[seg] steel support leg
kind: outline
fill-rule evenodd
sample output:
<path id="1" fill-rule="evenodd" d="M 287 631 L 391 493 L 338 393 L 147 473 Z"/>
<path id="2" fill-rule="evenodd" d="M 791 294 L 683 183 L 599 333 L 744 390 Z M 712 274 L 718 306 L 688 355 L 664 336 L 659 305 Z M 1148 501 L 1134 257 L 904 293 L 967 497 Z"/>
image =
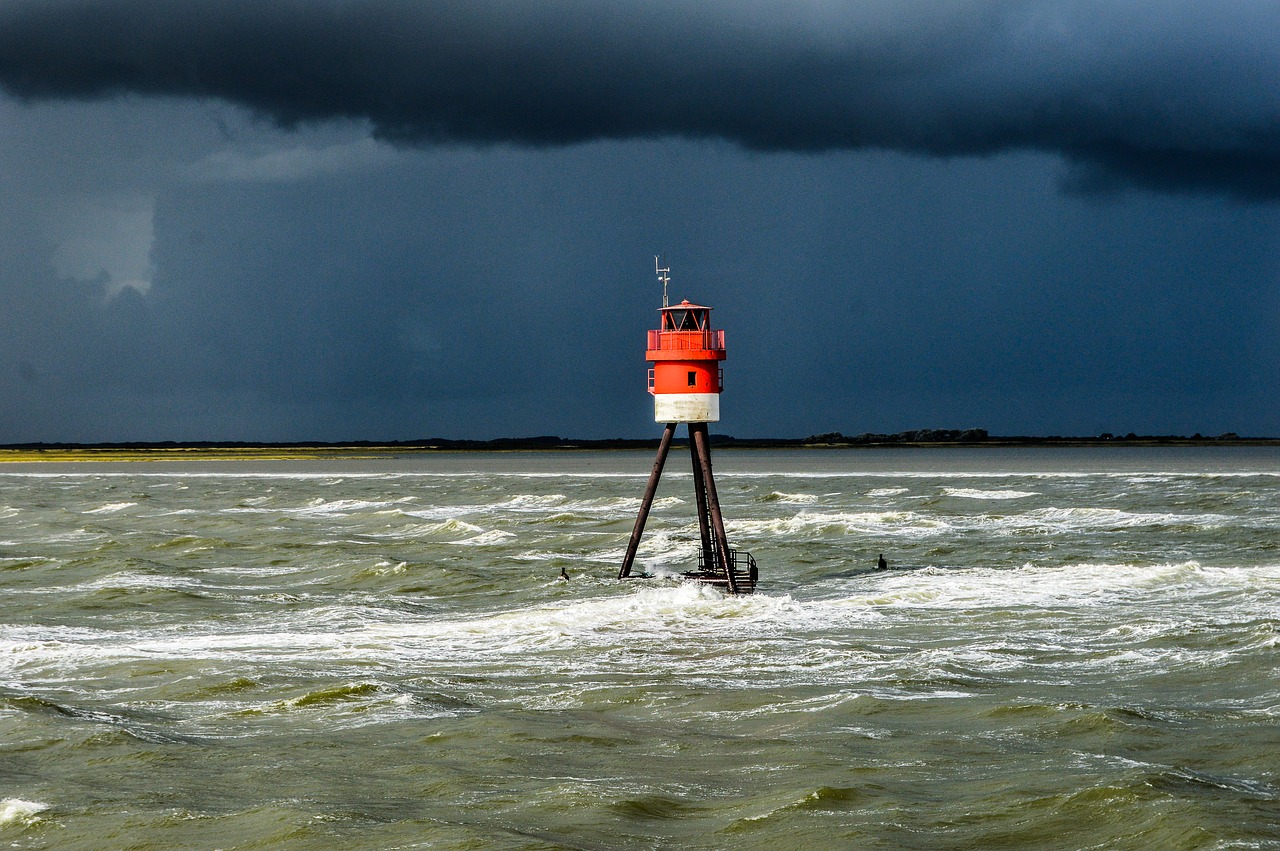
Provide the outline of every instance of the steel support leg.
<path id="1" fill-rule="evenodd" d="M 690 439 L 689 444 L 692 466 L 701 544 L 703 557 L 702 561 L 703 569 L 709 570 L 713 568 L 713 550 L 708 511 L 708 502 L 705 481 L 702 473 L 701 464 L 696 444 L 693 438 L 693 426 L 690 424 Z"/>
<path id="2" fill-rule="evenodd" d="M 737 582 L 728 560 L 728 543 L 713 476 L 711 464 L 707 427 L 705 423 L 690 423 L 689 428 L 692 440 L 695 444 L 706 489 L 712 524 L 714 532 L 719 566 L 726 578 L 729 592 L 735 595 L 738 591 Z"/>
<path id="3" fill-rule="evenodd" d="M 619 574 L 618 579 L 628 578 L 632 566 L 654 497 L 676 428 L 676 423 L 667 423 L 658 448 L 657 456 L 647 484 L 643 499 Z"/>

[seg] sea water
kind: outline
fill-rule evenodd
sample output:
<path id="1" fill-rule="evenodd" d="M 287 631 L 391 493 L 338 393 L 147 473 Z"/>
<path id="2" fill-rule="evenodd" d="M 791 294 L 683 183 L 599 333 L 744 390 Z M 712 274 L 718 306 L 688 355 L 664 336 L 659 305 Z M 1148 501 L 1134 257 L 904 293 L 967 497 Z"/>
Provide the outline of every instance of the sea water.
<path id="1" fill-rule="evenodd" d="M 731 597 L 678 579 L 695 562 L 698 536 L 688 458 L 673 452 L 638 557 L 650 579 L 615 579 L 652 459 L 649 452 L 476 453 L 326 461 L 3 465 L 0 483 L 0 841 L 14 848 L 1161 848 L 1280 848 L 1280 451 L 1241 447 L 1216 449 L 717 451 L 715 473 L 732 546 L 755 553 L 762 578 L 755 596 Z"/>

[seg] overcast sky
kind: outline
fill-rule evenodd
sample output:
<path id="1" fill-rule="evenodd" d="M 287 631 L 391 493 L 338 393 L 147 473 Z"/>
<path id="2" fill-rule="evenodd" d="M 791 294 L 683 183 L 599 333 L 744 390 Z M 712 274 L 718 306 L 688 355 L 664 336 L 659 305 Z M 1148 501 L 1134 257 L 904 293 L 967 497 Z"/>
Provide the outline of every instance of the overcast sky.
<path id="1" fill-rule="evenodd" d="M 643 0 L 364 2 L 0 0 L 0 441 L 406 439 L 551 434 L 574 437 L 655 436 L 642 350 L 661 298 L 652 255 L 672 268 L 672 296 L 712 305 L 729 347 L 719 432 L 747 437 L 982 427 L 999 434 L 1178 433 L 1280 435 L 1280 5 L 1269 2 L 770 0 L 694 4 Z"/>

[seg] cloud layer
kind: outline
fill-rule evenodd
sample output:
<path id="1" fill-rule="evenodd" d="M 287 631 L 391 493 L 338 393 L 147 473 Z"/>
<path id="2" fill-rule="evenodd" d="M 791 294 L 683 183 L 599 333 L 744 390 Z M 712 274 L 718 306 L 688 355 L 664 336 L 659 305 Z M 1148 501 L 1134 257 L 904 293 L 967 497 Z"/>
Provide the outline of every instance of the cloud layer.
<path id="1" fill-rule="evenodd" d="M 1121 186 L 1220 192 L 1248 199 L 1280 199 L 1280 7 L 1271 2 L 1049 2 L 763 2 L 720 3 L 477 0 L 416 3 L 388 0 L 270 3 L 230 0 L 185 4 L 156 0 L 11 0 L 0 6 L 0 86 L 22 99 L 100 98 L 123 94 L 221 99 L 251 108 L 283 124 L 350 119 L 369 122 L 382 138 L 413 144 L 449 142 L 546 146 L 600 140 L 674 137 L 726 139 L 752 149 L 804 151 L 877 148 L 936 156 L 977 155 L 1024 149 L 1054 153 L 1073 163 L 1073 185 L 1090 191 Z"/>

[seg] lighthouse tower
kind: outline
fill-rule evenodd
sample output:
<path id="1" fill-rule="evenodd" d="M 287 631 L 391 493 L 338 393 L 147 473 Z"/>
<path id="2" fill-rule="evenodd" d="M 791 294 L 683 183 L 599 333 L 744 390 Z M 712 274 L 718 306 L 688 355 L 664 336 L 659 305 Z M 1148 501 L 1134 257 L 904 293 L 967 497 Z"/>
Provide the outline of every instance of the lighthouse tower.
<path id="1" fill-rule="evenodd" d="M 678 423 L 687 423 L 701 542 L 698 570 L 683 573 L 686 578 L 722 587 L 730 593 L 753 593 L 757 579 L 757 567 L 751 554 L 729 548 L 712 471 L 707 423 L 720 421 L 721 365 L 726 356 L 723 330 L 711 328 L 711 308 L 685 301 L 672 307 L 667 300 L 668 270 L 658 266 L 657 272 L 664 289 L 659 328 L 649 331 L 646 358 L 654 366 L 649 371 L 649 390 L 654 399 L 655 421 L 666 425 L 618 578 L 629 578 L 635 556 Z"/>
<path id="2" fill-rule="evenodd" d="M 659 329 L 649 331 L 646 359 L 655 365 L 649 372 L 649 391 L 654 397 L 656 422 L 665 423 L 672 422 L 697 423 L 718 422 L 720 418 L 719 398 L 722 388 L 722 371 L 719 363 L 725 359 L 724 332 L 710 328 L 710 307 L 692 304 L 686 299 L 676 306 L 665 306 L 660 309 L 661 324 Z"/>

